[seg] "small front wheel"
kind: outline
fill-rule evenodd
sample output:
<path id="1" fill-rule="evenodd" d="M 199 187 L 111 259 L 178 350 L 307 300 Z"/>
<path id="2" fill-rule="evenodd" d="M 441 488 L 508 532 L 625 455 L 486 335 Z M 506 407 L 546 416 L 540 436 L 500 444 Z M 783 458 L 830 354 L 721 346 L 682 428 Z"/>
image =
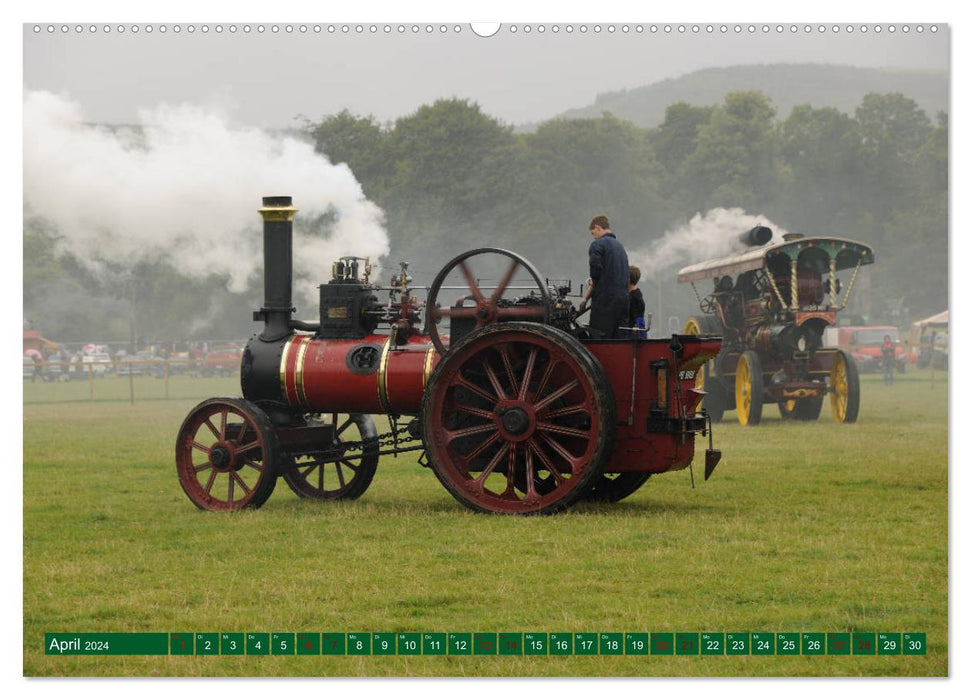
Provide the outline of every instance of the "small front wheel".
<path id="1" fill-rule="evenodd" d="M 180 484 L 191 501 L 201 509 L 217 511 L 233 511 L 245 508 L 258 508 L 269 498 L 275 486 L 278 451 L 275 431 L 268 417 L 257 405 L 243 399 L 215 398 L 203 402 L 194 408 L 186 418 L 178 434 L 176 446 L 176 465 Z"/>

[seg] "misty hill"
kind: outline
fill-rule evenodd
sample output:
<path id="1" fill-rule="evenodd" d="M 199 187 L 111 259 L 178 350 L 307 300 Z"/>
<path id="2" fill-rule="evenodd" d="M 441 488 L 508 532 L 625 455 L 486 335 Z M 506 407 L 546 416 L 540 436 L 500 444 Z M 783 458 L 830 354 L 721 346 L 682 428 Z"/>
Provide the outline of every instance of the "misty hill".
<path id="1" fill-rule="evenodd" d="M 774 64 L 703 69 L 674 79 L 668 79 L 645 86 L 626 90 L 599 94 L 592 105 L 568 111 L 557 116 L 569 119 L 598 117 L 607 112 L 645 128 L 653 128 L 663 122 L 666 108 L 679 101 L 698 106 L 721 104 L 726 93 L 745 90 L 758 90 L 771 99 L 778 118 L 785 119 L 795 106 L 809 104 L 816 108 L 832 107 L 852 115 L 866 93 L 901 93 L 912 99 L 933 119 L 939 111 L 949 111 L 949 75 L 947 71 L 917 71 L 872 69 L 846 66 L 806 64 Z"/>

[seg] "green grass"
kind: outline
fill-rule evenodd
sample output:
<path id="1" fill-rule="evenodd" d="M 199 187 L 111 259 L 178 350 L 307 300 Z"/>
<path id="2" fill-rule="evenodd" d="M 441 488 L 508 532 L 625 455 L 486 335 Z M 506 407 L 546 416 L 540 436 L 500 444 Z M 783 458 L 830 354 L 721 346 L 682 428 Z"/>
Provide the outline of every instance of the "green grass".
<path id="1" fill-rule="evenodd" d="M 696 468 L 694 491 L 687 471 L 657 476 L 627 501 L 611 505 L 582 504 L 561 515 L 535 518 L 484 516 L 467 512 L 411 454 L 383 458 L 371 489 L 357 502 L 317 503 L 297 499 L 282 480 L 262 510 L 232 514 L 199 512 L 182 493 L 174 471 L 174 438 L 181 422 L 195 403 L 210 396 L 239 395 L 237 380 L 172 378 L 169 401 L 149 392 L 162 381 L 136 377 L 136 403 L 129 403 L 128 380 L 98 379 L 96 401 L 88 400 L 88 383 L 24 384 L 24 670 L 25 675 L 352 676 L 787 676 L 943 676 L 948 674 L 947 384 L 942 374 L 912 372 L 885 388 L 878 377 L 864 376 L 860 419 L 855 425 L 834 425 L 827 405 L 818 424 L 783 423 L 769 406 L 759 427 L 741 428 L 730 411 L 714 435 L 725 456 L 708 483 Z M 927 632 L 928 654 L 909 657 L 305 657 L 56 657 L 43 654 L 43 634 L 56 631 L 91 632 L 350 632 L 603 631 Z"/>

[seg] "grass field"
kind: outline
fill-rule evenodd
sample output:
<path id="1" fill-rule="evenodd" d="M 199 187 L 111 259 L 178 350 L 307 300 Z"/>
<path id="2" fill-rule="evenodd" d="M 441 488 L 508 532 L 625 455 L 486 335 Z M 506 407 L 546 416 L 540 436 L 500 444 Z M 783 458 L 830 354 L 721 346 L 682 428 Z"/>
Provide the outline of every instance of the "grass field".
<path id="1" fill-rule="evenodd" d="M 176 478 L 173 453 L 176 432 L 188 411 L 203 397 L 239 395 L 237 380 L 173 378 L 165 401 L 158 380 L 138 377 L 135 404 L 130 404 L 128 380 L 101 379 L 93 402 L 86 383 L 24 384 L 23 430 L 24 536 L 24 675 L 237 676 L 942 676 L 948 673 L 948 480 L 946 375 L 910 372 L 888 388 L 875 376 L 863 376 L 861 419 L 854 425 L 834 425 L 827 405 L 818 424 L 783 423 L 771 406 L 761 426 L 741 429 L 730 412 L 714 436 L 725 457 L 707 484 L 695 469 L 696 490 L 687 471 L 654 477 L 631 498 L 614 505 L 582 504 L 559 516 L 531 518 L 484 516 L 465 511 L 416 460 L 417 453 L 383 458 L 371 489 L 357 502 L 321 503 L 300 500 L 281 482 L 262 510 L 227 515 L 198 511 L 184 495 Z M 44 632 L 93 632 L 643 632 L 927 632 L 927 656 L 812 656 L 319 657 L 56 657 L 43 654 Z"/>

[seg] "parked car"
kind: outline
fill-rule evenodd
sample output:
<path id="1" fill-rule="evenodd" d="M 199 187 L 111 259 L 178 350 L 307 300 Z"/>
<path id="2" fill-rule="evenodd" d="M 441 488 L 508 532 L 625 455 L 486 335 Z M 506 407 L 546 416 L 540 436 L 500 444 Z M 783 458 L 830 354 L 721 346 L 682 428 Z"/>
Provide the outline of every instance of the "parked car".
<path id="1" fill-rule="evenodd" d="M 898 373 L 905 372 L 907 361 L 906 353 L 900 342 L 899 329 L 893 326 L 840 326 L 828 328 L 824 331 L 824 346 L 841 348 L 850 351 L 861 373 L 882 372 L 883 364 L 882 346 L 885 336 L 889 336 L 895 347 L 895 368 Z"/>
<path id="2" fill-rule="evenodd" d="M 106 353 L 85 354 L 82 359 L 82 364 L 86 373 L 89 369 L 97 377 L 102 376 L 113 371 L 113 364 L 110 356 Z"/>
<path id="3" fill-rule="evenodd" d="M 242 349 L 234 345 L 217 345 L 202 359 L 201 370 L 203 376 L 221 375 L 230 376 L 238 372 L 241 363 Z"/>

